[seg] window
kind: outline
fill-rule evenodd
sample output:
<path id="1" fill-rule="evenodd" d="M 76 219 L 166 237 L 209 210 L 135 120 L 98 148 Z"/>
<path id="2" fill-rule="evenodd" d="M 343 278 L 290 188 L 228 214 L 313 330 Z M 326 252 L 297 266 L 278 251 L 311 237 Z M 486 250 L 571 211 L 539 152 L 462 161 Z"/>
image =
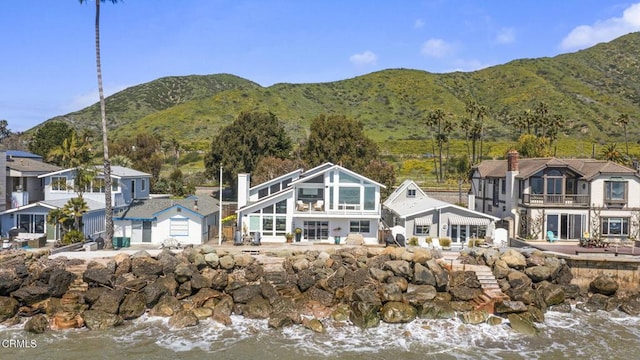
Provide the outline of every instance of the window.
<path id="1" fill-rule="evenodd" d="M 604 217 L 601 218 L 602 222 L 602 235 L 621 236 L 629 236 L 629 218 L 608 218 Z"/>
<path id="2" fill-rule="evenodd" d="M 407 192 L 407 196 L 408 198 L 412 198 L 416 197 L 416 189 L 408 189 Z"/>
<path id="3" fill-rule="evenodd" d="M 91 192 L 98 193 L 104 193 L 105 191 L 105 183 L 104 179 L 100 178 L 95 178 L 91 183 Z"/>
<path id="4" fill-rule="evenodd" d="M 544 183 L 542 178 L 540 177 L 533 177 L 530 179 L 531 193 L 534 194 L 543 194 L 544 190 Z"/>
<path id="5" fill-rule="evenodd" d="M 36 214 L 18 214 L 18 228 L 25 230 L 29 233 L 45 233 L 45 216 Z"/>
<path id="6" fill-rule="evenodd" d="M 350 221 L 350 230 L 349 228 L 350 233 L 369 233 L 370 231 L 370 221 L 361 220 L 359 221 Z"/>
<path id="7" fill-rule="evenodd" d="M 506 194 L 506 178 L 505 180 L 504 178 L 500 180 L 501 194 Z"/>
<path id="8" fill-rule="evenodd" d="M 368 186 L 364 188 L 364 210 L 374 210 L 376 209 L 375 196 L 375 190 L 377 190 L 373 187 Z"/>
<path id="9" fill-rule="evenodd" d="M 66 191 L 67 189 L 67 178 L 65 177 L 52 177 L 51 186 L 51 190 L 54 191 Z"/>
<path id="10" fill-rule="evenodd" d="M 431 226 L 429 225 L 415 225 L 414 228 L 414 234 L 416 235 L 420 235 L 427 236 L 430 234 L 430 230 Z"/>
<path id="11" fill-rule="evenodd" d="M 623 181 L 605 181 L 605 202 L 612 203 L 622 203 L 626 202 L 626 188 L 627 182 Z"/>
<path id="12" fill-rule="evenodd" d="M 258 198 L 263 198 L 269 195 L 269 189 L 265 187 L 259 190 L 258 191 Z"/>
<path id="13" fill-rule="evenodd" d="M 171 219 L 170 220 L 170 236 L 188 236 L 189 234 L 189 219 L 187 218 L 173 218 Z"/>
<path id="14" fill-rule="evenodd" d="M 303 235 L 306 240 L 312 241 L 327 240 L 329 231 L 328 230 L 328 221 L 304 221 L 303 226 Z"/>
<path id="15" fill-rule="evenodd" d="M 144 191 L 145 191 L 146 187 L 146 181 L 147 180 L 143 179 L 141 181 L 141 190 Z"/>

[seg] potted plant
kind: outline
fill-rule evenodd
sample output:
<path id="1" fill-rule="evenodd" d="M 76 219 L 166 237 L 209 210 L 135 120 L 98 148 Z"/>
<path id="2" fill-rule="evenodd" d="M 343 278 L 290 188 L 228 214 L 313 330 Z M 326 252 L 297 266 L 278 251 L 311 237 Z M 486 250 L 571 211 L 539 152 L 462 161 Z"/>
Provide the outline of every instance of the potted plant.
<path id="1" fill-rule="evenodd" d="M 297 228 L 294 230 L 295 236 L 295 241 L 300 243 L 302 234 L 302 230 L 301 228 Z"/>
<path id="2" fill-rule="evenodd" d="M 339 232 L 341 229 L 341 227 L 338 227 L 333 229 L 333 231 L 337 234 L 335 235 L 334 236 L 334 244 L 338 245 L 339 243 L 340 245 L 341 238 L 339 234 Z"/>
<path id="3" fill-rule="evenodd" d="M 445 250 L 450 250 L 451 248 L 451 239 L 447 237 L 444 237 L 439 239 L 440 246 Z"/>
<path id="4" fill-rule="evenodd" d="M 285 236 L 286 239 L 286 243 L 292 243 L 293 241 L 293 239 L 294 235 L 290 233 L 286 233 Z"/>
<path id="5" fill-rule="evenodd" d="M 426 237 L 425 240 L 425 245 L 430 248 L 431 248 L 433 244 L 432 243 L 432 238 L 430 237 Z"/>
<path id="6" fill-rule="evenodd" d="M 411 237 L 408 242 L 408 245 L 413 246 L 418 246 L 419 242 L 417 237 L 413 236 L 415 237 Z"/>

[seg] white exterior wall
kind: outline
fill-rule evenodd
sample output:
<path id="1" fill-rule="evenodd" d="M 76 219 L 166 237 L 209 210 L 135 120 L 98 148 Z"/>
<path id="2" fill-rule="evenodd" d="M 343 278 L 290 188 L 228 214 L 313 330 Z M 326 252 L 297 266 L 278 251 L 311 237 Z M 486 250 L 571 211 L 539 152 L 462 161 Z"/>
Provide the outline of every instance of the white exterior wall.
<path id="1" fill-rule="evenodd" d="M 182 244 L 188 244 L 199 245 L 203 243 L 202 240 L 203 232 L 201 224 L 201 218 L 194 214 L 184 210 L 178 212 L 176 207 L 161 213 L 157 216 L 157 220 L 152 228 L 152 243 L 160 244 L 167 238 L 171 237 L 174 238 Z M 171 218 L 188 218 L 188 235 L 184 236 L 180 236 L 172 235 L 170 230 Z"/>

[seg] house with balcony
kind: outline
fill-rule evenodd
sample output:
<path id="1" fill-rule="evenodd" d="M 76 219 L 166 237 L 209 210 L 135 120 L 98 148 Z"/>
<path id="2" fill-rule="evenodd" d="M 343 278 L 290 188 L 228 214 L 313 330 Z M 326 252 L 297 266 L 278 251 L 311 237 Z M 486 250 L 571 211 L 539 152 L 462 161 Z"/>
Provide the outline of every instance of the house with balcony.
<path id="1" fill-rule="evenodd" d="M 342 243 L 350 235 L 363 239 L 364 243 L 377 243 L 381 208 L 380 189 L 385 186 L 341 166 L 330 163 L 326 163 L 306 171 L 300 169 L 254 186 L 250 186 L 250 174 L 238 174 L 238 195 L 237 228 L 245 236 L 255 236 L 260 232 L 261 242 L 286 242 L 285 233 L 295 233 L 295 229 L 300 229 L 302 242 L 333 243 L 337 237 Z"/>
<path id="2" fill-rule="evenodd" d="M 46 235 L 48 239 L 55 239 L 59 237 L 60 229 L 56 226 L 50 226 L 46 221 L 47 214 L 53 209 L 62 208 L 70 199 L 78 196 L 75 185 L 76 169 L 59 169 L 36 176 L 42 183 L 42 200 L 29 202 L 0 212 L 0 226 L 3 236 L 8 236 L 8 230 L 17 229 L 34 237 Z M 149 198 L 149 182 L 151 175 L 128 168 L 117 166 L 112 166 L 112 202 L 115 216 L 123 211 L 133 200 Z M 94 178 L 91 182 L 83 191 L 82 195 L 89 209 L 84 215 L 82 220 L 84 235 L 95 238 L 105 231 L 105 196 L 104 177 L 101 166 L 96 166 L 96 173 Z"/>
<path id="3" fill-rule="evenodd" d="M 574 159 L 540 158 L 520 159 L 517 151 L 513 150 L 509 152 L 506 160 L 486 160 L 473 168 L 471 177 L 470 204 L 474 204 L 474 210 L 498 217 L 509 224 L 509 236 L 540 240 L 549 238 L 565 240 L 578 240 L 586 235 L 615 239 L 637 238 L 640 233 L 640 197 L 631 195 L 640 193 L 640 177 L 636 170 L 609 161 L 589 159 Z"/>
<path id="4" fill-rule="evenodd" d="M 417 237 L 419 244 L 424 245 L 427 238 L 434 240 L 441 238 L 450 238 L 453 245 L 463 245 L 470 238 L 492 241 L 494 235 L 495 223 L 499 218 L 470 209 L 432 198 L 426 193 L 412 180 L 406 180 L 384 201 L 382 219 L 389 227 L 394 228 L 400 227 L 400 233 L 407 239 Z"/>
<path id="5" fill-rule="evenodd" d="M 16 208 L 40 201 L 44 200 L 44 192 L 43 181 L 39 176 L 43 174 L 49 173 L 61 170 L 58 166 L 44 162 L 41 156 L 23 151 L 7 150 L 5 159 L 6 163 L 6 187 L 5 185 L 6 192 L 5 207 L 1 210 Z"/>

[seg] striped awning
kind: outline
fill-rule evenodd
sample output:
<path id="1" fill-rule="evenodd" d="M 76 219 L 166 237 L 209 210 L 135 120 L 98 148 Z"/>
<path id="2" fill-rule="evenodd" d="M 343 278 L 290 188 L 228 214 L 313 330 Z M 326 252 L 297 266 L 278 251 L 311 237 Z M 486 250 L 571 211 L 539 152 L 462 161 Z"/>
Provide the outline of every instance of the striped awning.
<path id="1" fill-rule="evenodd" d="M 491 222 L 491 220 L 486 218 L 478 217 L 451 216 L 453 217 L 449 217 L 449 223 L 452 225 L 467 225 L 488 226 Z"/>
<path id="2" fill-rule="evenodd" d="M 419 226 L 423 226 L 432 225 L 432 215 L 428 215 L 426 216 L 414 219 L 415 225 Z"/>

